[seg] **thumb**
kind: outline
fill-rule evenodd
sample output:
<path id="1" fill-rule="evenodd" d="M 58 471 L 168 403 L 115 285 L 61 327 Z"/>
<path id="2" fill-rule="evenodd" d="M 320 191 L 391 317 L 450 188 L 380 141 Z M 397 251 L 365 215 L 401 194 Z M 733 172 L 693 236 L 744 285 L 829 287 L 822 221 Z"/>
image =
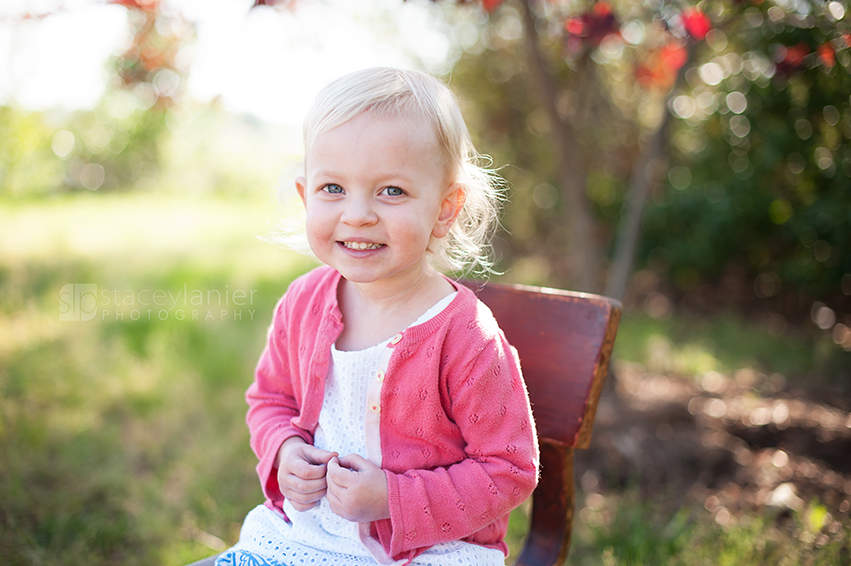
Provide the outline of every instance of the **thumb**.
<path id="1" fill-rule="evenodd" d="M 359 472 L 363 471 L 371 465 L 375 465 L 368 460 L 357 454 L 353 453 L 339 458 L 340 465 L 354 472 Z"/>
<path id="2" fill-rule="evenodd" d="M 327 475 L 328 480 L 341 487 L 347 487 L 352 474 L 357 472 L 355 472 L 342 465 L 340 459 L 334 457 L 328 462 Z"/>

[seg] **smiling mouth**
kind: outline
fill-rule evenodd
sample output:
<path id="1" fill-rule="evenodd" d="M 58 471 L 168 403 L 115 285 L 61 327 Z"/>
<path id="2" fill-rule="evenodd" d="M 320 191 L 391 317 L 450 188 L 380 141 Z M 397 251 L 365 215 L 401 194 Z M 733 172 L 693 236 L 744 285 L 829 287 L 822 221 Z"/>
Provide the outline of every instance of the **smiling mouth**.
<path id="1" fill-rule="evenodd" d="M 373 250 L 378 249 L 385 246 L 382 244 L 376 243 L 358 242 L 354 242 L 344 241 L 340 243 L 348 249 L 356 250 L 360 251 L 367 250 Z"/>

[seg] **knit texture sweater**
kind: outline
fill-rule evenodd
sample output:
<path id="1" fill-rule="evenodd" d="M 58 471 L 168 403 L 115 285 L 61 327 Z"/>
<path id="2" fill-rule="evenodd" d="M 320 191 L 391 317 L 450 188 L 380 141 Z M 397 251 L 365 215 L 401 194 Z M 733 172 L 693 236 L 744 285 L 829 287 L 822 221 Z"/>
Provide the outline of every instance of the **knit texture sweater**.
<path id="1" fill-rule="evenodd" d="M 508 343 L 488 308 L 465 286 L 453 284 L 459 292 L 453 301 L 435 317 L 396 336 L 380 395 L 380 435 L 381 463 L 387 479 L 390 518 L 369 524 L 369 533 L 394 560 L 410 560 L 435 543 L 462 540 L 507 552 L 505 541 L 509 512 L 529 496 L 537 483 L 538 449 L 533 419 L 516 352 Z M 344 326 L 336 299 L 340 275 L 330 267 L 320 267 L 294 281 L 275 309 L 266 344 L 255 371 L 255 380 L 246 392 L 251 445 L 258 458 L 257 470 L 268 506 L 281 510 L 284 498 L 278 486 L 274 458 L 285 439 L 298 435 L 311 444 L 321 408 L 332 349 Z"/>

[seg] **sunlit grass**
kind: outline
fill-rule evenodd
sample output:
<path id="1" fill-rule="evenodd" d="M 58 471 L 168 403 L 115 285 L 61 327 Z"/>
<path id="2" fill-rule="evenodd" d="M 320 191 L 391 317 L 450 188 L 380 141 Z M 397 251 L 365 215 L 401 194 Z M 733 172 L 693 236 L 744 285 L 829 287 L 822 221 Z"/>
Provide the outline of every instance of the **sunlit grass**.
<path id="1" fill-rule="evenodd" d="M 97 262 L 99 270 L 108 272 L 159 271 L 163 261 L 216 269 L 235 275 L 248 271 L 248 276 L 272 274 L 289 254 L 272 246 L 258 245 L 257 238 L 267 237 L 276 220 L 275 206 L 271 198 L 238 195 L 230 198 L 181 198 L 173 196 L 134 193 L 105 195 L 78 195 L 46 201 L 6 202 L 0 209 L 0 257 L 5 266 L 14 267 L 22 263 L 59 265 L 71 261 L 80 263 Z"/>
<path id="2" fill-rule="evenodd" d="M 659 320 L 640 313 L 628 313 L 621 321 L 615 347 L 615 356 L 619 359 L 642 363 L 649 371 L 674 373 L 686 376 L 698 376 L 710 370 L 730 374 L 745 367 L 769 375 L 778 373 L 791 380 L 829 382 L 848 368 L 851 356 L 833 343 L 828 332 L 815 332 L 808 335 L 792 330 L 784 336 L 773 335 L 764 327 L 733 313 L 725 313 L 710 317 L 700 318 L 677 316 Z"/>

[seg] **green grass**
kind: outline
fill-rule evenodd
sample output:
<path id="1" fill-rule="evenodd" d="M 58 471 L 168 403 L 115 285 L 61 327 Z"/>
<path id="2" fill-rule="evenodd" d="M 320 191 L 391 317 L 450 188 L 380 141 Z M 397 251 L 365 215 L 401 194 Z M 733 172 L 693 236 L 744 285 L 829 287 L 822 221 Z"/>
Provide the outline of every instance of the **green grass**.
<path id="1" fill-rule="evenodd" d="M 778 373 L 795 382 L 818 381 L 822 386 L 846 379 L 851 362 L 851 354 L 833 343 L 830 332 L 812 329 L 808 332 L 790 330 L 781 336 L 772 335 L 768 329 L 735 313 L 728 312 L 709 318 L 672 317 L 660 320 L 641 313 L 628 313 L 621 321 L 615 346 L 615 355 L 618 359 L 641 362 L 648 370 L 698 376 L 708 370 L 731 374 L 740 369 L 747 368 L 769 375 Z"/>
<path id="2" fill-rule="evenodd" d="M 264 203 L 249 201 L 199 201 L 137 196 L 107 196 L 4 207 L 0 213 L 0 386 L 0 537 L 3 564 L 183 564 L 210 554 L 210 535 L 233 543 L 246 510 L 261 500 L 245 425 L 243 394 L 260 351 L 273 305 L 293 277 L 309 267 L 309 262 L 256 240 L 271 213 Z M 254 299 L 234 321 L 235 306 L 209 308 L 201 304 L 199 320 L 178 319 L 174 309 L 167 310 L 165 320 L 146 318 L 139 290 L 178 292 L 185 287 L 191 290 L 244 290 Z M 99 291 L 119 289 L 119 298 L 133 292 L 135 304 L 105 302 L 92 321 L 59 321 L 59 292 L 67 283 L 95 283 Z"/>
<path id="3" fill-rule="evenodd" d="M 591 504 L 580 509 L 568 563 L 572 565 L 637 566 L 665 565 L 678 566 L 741 566 L 764 565 L 791 566 L 848 564 L 851 559 L 851 524 L 847 517 L 831 517 L 818 502 L 811 502 L 804 511 L 786 515 L 771 511 L 760 514 L 751 513 L 738 517 L 728 516 L 722 525 L 702 506 L 680 506 L 672 501 L 642 501 L 633 490 L 604 497 L 594 494 Z"/>
<path id="4" fill-rule="evenodd" d="M 727 516 L 721 525 L 702 505 L 685 504 L 678 498 L 660 496 L 653 500 L 643 499 L 635 488 L 630 488 L 622 492 L 578 494 L 572 541 L 567 563 L 571 566 L 747 566 L 761 565 L 784 566 L 845 565 L 851 563 L 851 520 L 846 516 L 834 517 L 818 502 L 812 501 L 801 511 L 788 514 L 772 511 L 746 513 L 738 517 Z M 513 557 L 519 554 L 527 527 L 529 507 L 524 505 L 512 515 L 509 525 L 508 541 Z"/>
<path id="5" fill-rule="evenodd" d="M 274 211 L 264 202 L 245 198 L 201 200 L 138 194 L 132 195 L 91 195 L 40 202 L 0 204 L 0 518 L 0 563 L 7 564 L 111 565 L 186 564 L 213 553 L 219 545 L 235 543 L 243 516 L 262 499 L 244 420 L 244 391 L 250 382 L 272 308 L 290 280 L 310 267 L 311 262 L 258 241 Z M 794 518 L 788 532 L 779 531 L 776 521 L 753 517 L 721 529 L 706 512 L 660 502 L 643 502 L 628 493 L 609 495 L 600 510 L 579 502 L 571 564 L 714 564 L 712 557 L 726 557 L 718 564 L 789 563 L 788 555 L 813 564 L 847 564 L 848 541 L 816 544 L 822 533 L 806 529 L 807 518 Z M 253 314 L 234 319 L 235 306 L 209 308 L 201 304 L 199 320 L 177 317 L 175 308 L 155 309 L 149 321 L 139 290 L 177 292 L 183 290 L 254 291 Z M 103 304 L 92 321 L 59 321 L 59 291 L 69 283 L 95 283 L 99 290 L 134 291 L 132 304 Z M 647 335 L 659 335 L 674 350 L 686 351 L 689 343 L 676 327 L 628 316 L 618 339 L 619 357 L 647 362 Z M 691 335 L 705 356 L 724 367 L 741 363 L 731 344 Z M 509 540 L 516 557 L 526 527 L 525 506 L 512 517 Z M 764 550 L 780 562 L 748 562 Z M 808 533 L 812 543 L 795 542 L 794 532 Z M 699 362 L 689 361 L 682 367 L 696 371 Z"/>

